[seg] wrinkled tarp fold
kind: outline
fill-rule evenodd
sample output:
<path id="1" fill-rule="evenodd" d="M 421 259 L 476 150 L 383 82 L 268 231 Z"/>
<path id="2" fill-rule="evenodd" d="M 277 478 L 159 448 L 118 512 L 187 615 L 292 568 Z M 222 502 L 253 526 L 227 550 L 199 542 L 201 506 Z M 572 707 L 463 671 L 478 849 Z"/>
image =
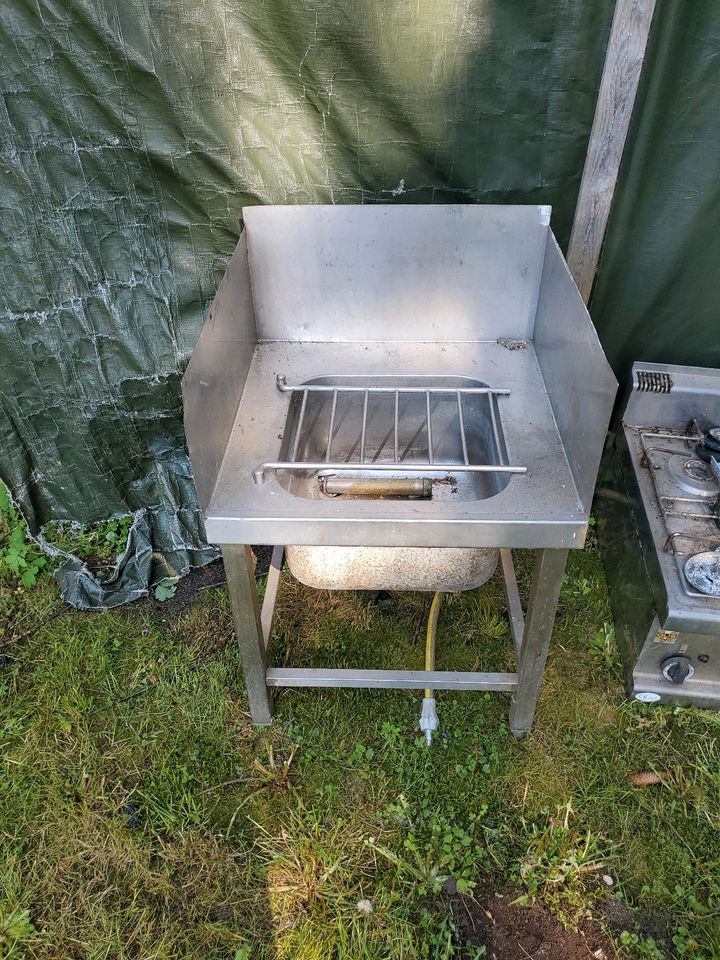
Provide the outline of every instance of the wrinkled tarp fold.
<path id="1" fill-rule="evenodd" d="M 60 554 L 65 558 L 54 574 L 59 583 L 62 598 L 69 603 L 82 609 L 106 609 L 147 596 L 152 573 L 152 559 L 151 530 L 146 511 L 142 510 L 137 512 L 127 538 L 127 543 L 111 575 L 102 581 L 98 580 L 81 560 L 66 553 Z M 47 551 L 52 552 L 52 546 L 46 544 Z"/>

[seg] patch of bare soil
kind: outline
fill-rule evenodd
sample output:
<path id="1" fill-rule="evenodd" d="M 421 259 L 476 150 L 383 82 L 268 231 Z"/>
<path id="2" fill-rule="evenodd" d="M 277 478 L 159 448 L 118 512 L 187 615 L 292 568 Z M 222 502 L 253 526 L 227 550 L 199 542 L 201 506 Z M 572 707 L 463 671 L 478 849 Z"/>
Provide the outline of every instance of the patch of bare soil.
<path id="1" fill-rule="evenodd" d="M 181 578 L 177 583 L 176 593 L 172 597 L 162 601 L 158 600 L 151 589 L 149 596 L 137 603 L 146 603 L 156 612 L 166 616 L 173 616 L 183 613 L 203 590 L 224 584 L 226 580 L 222 559 L 218 559 L 204 566 L 195 568 Z"/>
<path id="2" fill-rule="evenodd" d="M 176 591 L 173 597 L 162 601 L 156 599 L 152 590 L 147 598 L 137 602 L 148 604 L 156 612 L 172 616 L 183 613 L 204 590 L 225 584 L 226 580 L 223 562 L 220 558 L 208 564 L 193 569 L 178 581 Z M 256 562 L 255 573 L 257 577 L 265 575 L 269 568 L 273 548 L 269 546 L 253 546 Z"/>
<path id="3" fill-rule="evenodd" d="M 486 960 L 616 960 L 617 954 L 609 938 L 595 922 L 583 920 L 577 930 L 567 930 L 541 905 L 522 906 L 513 902 L 514 895 L 499 895 L 487 890 L 481 890 L 473 897 L 458 895 L 449 898 L 457 929 L 457 938 L 460 943 L 472 946 L 486 946 Z"/>
<path id="4" fill-rule="evenodd" d="M 624 931 L 634 931 L 647 938 L 652 938 L 660 948 L 667 950 L 669 946 L 668 942 L 672 917 L 664 913 L 635 910 L 619 899 L 608 898 L 597 903 L 597 912 L 607 926 L 613 933 L 620 934 Z"/>

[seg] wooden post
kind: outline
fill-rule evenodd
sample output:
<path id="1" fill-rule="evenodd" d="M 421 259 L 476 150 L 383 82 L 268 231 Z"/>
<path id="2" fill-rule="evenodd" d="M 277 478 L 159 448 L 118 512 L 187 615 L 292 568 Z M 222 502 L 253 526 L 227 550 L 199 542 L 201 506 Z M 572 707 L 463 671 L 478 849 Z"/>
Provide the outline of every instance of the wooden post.
<path id="1" fill-rule="evenodd" d="M 617 0 L 575 214 L 566 260 L 584 301 L 589 299 L 599 259 L 637 90 L 656 0 Z"/>

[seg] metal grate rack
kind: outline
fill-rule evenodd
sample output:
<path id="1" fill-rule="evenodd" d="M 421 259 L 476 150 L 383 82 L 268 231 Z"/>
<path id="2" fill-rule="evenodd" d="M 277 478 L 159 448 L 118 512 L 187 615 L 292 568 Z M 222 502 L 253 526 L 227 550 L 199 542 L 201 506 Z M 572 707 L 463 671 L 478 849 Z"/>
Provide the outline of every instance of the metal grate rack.
<path id="1" fill-rule="evenodd" d="M 284 393 L 301 395 L 300 408 L 294 431 L 289 460 L 265 461 L 252 472 L 256 483 L 263 483 L 268 471 L 299 471 L 316 470 L 344 472 L 371 471 L 414 474 L 424 469 L 436 472 L 450 471 L 468 473 L 525 474 L 528 467 L 507 464 L 498 424 L 496 397 L 510 395 L 510 390 L 485 387 L 429 387 L 390 385 L 372 385 L 288 384 L 284 376 L 277 375 L 277 388 Z M 465 421 L 464 397 L 488 396 L 489 417 L 494 445 L 500 463 L 472 462 Z M 333 460 L 333 445 L 337 437 L 336 416 L 339 400 L 345 397 L 362 395 L 362 411 L 358 460 Z M 330 417 L 323 459 L 306 460 L 299 455 L 309 397 L 314 394 L 330 394 Z M 457 410 L 458 432 L 463 458 L 449 462 L 436 458 L 433 437 L 433 410 L 438 399 L 454 398 Z M 392 436 L 393 458 L 379 460 L 379 448 L 369 452 L 366 445 L 369 399 L 375 395 L 383 395 L 394 400 L 392 427 L 389 432 Z M 400 397 L 408 394 L 424 397 L 425 411 L 424 421 L 403 449 L 400 439 Z M 406 459 L 421 430 L 426 431 L 427 455 L 425 459 Z"/>

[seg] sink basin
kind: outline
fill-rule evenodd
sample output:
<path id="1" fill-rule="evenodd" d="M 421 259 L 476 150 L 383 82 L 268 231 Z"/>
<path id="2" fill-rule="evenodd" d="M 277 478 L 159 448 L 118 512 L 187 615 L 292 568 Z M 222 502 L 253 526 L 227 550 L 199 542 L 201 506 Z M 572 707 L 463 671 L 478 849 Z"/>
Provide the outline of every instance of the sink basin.
<path id="1" fill-rule="evenodd" d="M 486 382 L 468 377 L 390 377 L 324 376 L 308 380 L 298 386 L 338 387 L 338 391 L 308 392 L 303 413 L 303 392 L 297 389 L 292 393 L 278 461 L 357 464 L 357 471 L 343 470 L 343 478 L 376 481 L 365 498 L 400 499 L 408 494 L 393 492 L 393 484 L 402 489 L 408 486 L 400 481 L 421 478 L 428 480 L 421 501 L 484 500 L 497 494 L 509 484 L 512 474 L 462 472 L 465 462 L 497 466 L 508 461 L 498 404 L 493 394 L 460 394 L 456 391 L 472 388 L 489 389 Z M 326 480 L 338 474 L 330 467 L 319 470 L 279 470 L 276 477 L 281 486 L 297 497 L 313 499 L 327 497 Z M 371 468 L 396 463 L 419 466 L 417 471 L 399 473 Z M 429 461 L 445 466 L 457 464 L 458 470 L 432 470 Z M 377 391 L 368 394 L 366 417 L 364 387 Z M 430 412 L 430 437 L 428 429 L 428 407 Z M 397 405 L 397 432 L 394 425 Z"/>

